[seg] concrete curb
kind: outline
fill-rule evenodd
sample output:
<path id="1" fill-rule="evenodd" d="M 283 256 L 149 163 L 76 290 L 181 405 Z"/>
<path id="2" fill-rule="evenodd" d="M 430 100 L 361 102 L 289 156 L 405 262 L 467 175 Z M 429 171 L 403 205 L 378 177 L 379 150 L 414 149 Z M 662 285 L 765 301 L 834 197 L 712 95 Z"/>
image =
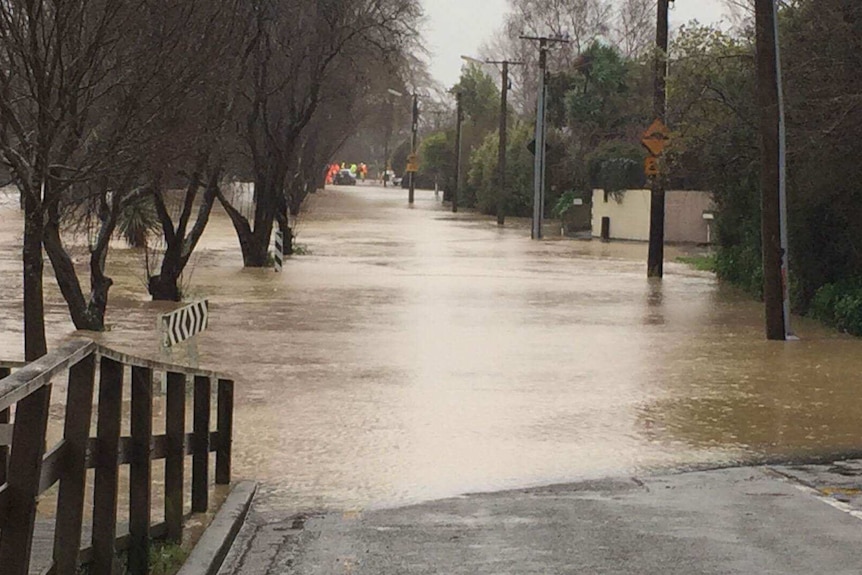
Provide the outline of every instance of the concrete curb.
<path id="1" fill-rule="evenodd" d="M 214 575 L 218 572 L 236 537 L 248 512 L 253 497 L 257 488 L 257 483 L 252 481 L 244 481 L 235 486 L 209 526 L 192 551 L 177 575 Z"/>

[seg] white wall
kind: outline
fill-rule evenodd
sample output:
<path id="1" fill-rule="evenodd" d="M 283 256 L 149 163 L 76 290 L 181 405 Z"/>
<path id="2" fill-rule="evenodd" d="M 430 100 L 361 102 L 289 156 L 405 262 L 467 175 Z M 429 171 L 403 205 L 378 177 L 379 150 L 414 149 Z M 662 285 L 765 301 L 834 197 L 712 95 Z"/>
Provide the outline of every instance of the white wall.
<path id="1" fill-rule="evenodd" d="M 606 202 L 604 190 L 594 190 L 592 208 L 592 237 L 600 237 L 602 217 L 610 217 L 610 239 L 641 241 L 649 241 L 649 236 L 651 194 L 650 190 L 630 190 L 623 193 L 621 201 L 617 201 L 612 194 L 608 194 Z M 706 243 L 708 239 L 707 229 L 709 222 L 703 220 L 703 212 L 713 210 L 713 203 L 711 193 L 696 191 L 668 191 L 666 195 L 665 216 L 665 240 L 669 242 L 692 243 Z"/>
<path id="2" fill-rule="evenodd" d="M 612 194 L 607 194 L 607 202 L 604 190 L 594 190 L 592 205 L 592 235 L 600 238 L 602 217 L 610 217 L 610 238 L 615 239 L 642 241 L 648 241 L 649 237 L 650 190 L 630 190 L 623 193 L 622 201 L 618 202 Z"/>

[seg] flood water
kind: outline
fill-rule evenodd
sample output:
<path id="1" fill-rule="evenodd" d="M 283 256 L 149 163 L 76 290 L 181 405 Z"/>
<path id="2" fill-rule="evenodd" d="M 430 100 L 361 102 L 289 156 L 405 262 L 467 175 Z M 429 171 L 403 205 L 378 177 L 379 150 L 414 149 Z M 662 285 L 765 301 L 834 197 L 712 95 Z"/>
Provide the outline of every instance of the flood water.
<path id="1" fill-rule="evenodd" d="M 558 239 L 550 226 L 544 242 L 530 242 L 528 221 L 512 220 L 501 230 L 492 218 L 445 211 L 430 192 L 418 192 L 415 207 L 407 207 L 406 191 L 359 186 L 333 189 L 313 195 L 299 226 L 299 241 L 310 253 L 288 259 L 283 273 L 242 269 L 238 243 L 227 218 L 218 210 L 204 238 L 187 291 L 192 296 L 211 299 L 210 327 L 195 344 L 201 366 L 233 373 L 237 380 L 234 476 L 261 481 L 263 502 L 275 512 L 391 506 L 453 495 L 640 472 L 746 461 L 759 456 L 793 456 L 854 449 L 862 444 L 862 342 L 795 318 L 799 343 L 765 342 L 761 305 L 705 274 L 673 261 L 678 250 L 668 247 L 664 281 L 646 280 L 646 245 Z M 163 360 L 155 320 L 168 306 L 146 301 L 141 254 L 120 246 L 110 255 L 110 273 L 114 279 L 108 321 L 112 330 L 97 337 L 118 349 Z M 20 216 L 6 206 L 0 242 L 2 357 L 21 357 Z M 50 340 L 56 344 L 73 330 L 50 273 L 46 273 Z"/>

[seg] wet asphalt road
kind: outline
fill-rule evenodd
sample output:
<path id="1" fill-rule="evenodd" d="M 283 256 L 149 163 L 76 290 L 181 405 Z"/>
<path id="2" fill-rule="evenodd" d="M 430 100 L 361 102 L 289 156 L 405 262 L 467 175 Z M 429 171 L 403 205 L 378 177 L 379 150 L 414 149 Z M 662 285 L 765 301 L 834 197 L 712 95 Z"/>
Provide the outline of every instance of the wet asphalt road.
<path id="1" fill-rule="evenodd" d="M 302 575 L 400 575 L 454 574 L 472 575 L 575 574 L 582 575 L 809 575 L 815 573 L 843 575 L 858 574 L 862 565 L 862 522 L 856 517 L 829 504 L 811 490 L 767 468 L 736 468 L 665 476 L 631 477 L 454 498 L 402 508 L 366 512 L 288 517 L 275 521 L 253 511 L 221 571 L 221 575 L 283 574 Z"/>

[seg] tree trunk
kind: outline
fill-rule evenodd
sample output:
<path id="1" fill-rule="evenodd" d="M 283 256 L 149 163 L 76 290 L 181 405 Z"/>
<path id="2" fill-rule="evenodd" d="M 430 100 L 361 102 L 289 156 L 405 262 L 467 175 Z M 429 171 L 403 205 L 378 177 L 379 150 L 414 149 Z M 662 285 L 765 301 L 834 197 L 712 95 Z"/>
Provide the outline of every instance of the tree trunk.
<path id="1" fill-rule="evenodd" d="M 154 301 L 173 301 L 177 302 L 181 301 L 181 294 L 179 286 L 179 278 L 177 275 L 165 274 L 164 272 L 150 277 L 148 281 L 148 290 Z"/>
<path id="2" fill-rule="evenodd" d="M 254 181 L 256 199 L 255 206 L 254 228 L 252 228 L 248 220 L 235 208 L 227 200 L 221 192 L 217 192 L 217 197 L 229 216 L 239 239 L 243 259 L 244 267 L 266 267 L 268 260 L 270 240 L 278 206 L 278 198 L 283 192 L 284 171 L 273 169 L 262 173 L 258 173 Z"/>
<path id="3" fill-rule="evenodd" d="M 43 217 L 39 203 L 30 193 L 26 193 L 24 197 L 25 217 L 25 224 L 23 242 L 23 265 L 24 271 L 23 283 L 24 293 L 24 331 L 25 361 L 33 361 L 47 353 L 47 345 L 45 331 L 45 326 L 43 292 L 43 255 L 42 251 Z"/>
<path id="4" fill-rule="evenodd" d="M 45 249 L 50 259 L 59 288 L 68 306 L 71 317 L 76 329 L 95 331 L 103 331 L 109 289 L 113 280 L 104 275 L 104 264 L 108 241 L 103 241 L 91 255 L 91 295 L 89 303 L 83 293 L 73 262 L 64 248 L 60 234 L 59 221 L 56 204 L 49 210 L 48 219 L 44 226 L 43 237 Z"/>

